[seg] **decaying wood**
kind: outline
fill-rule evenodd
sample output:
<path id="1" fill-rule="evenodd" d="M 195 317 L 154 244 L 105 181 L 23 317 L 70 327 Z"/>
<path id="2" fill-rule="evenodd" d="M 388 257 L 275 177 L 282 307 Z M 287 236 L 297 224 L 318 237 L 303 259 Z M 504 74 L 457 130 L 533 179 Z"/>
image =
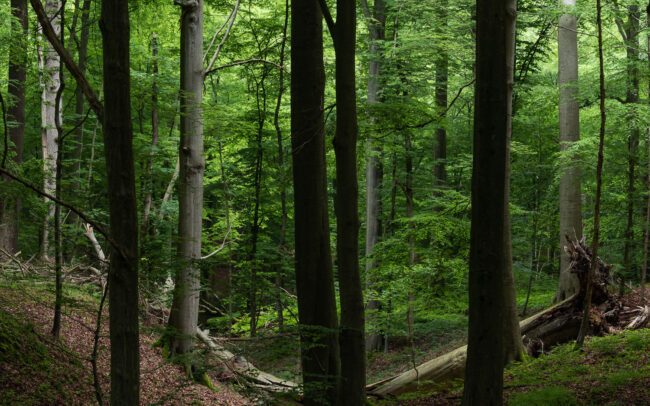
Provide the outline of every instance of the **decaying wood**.
<path id="1" fill-rule="evenodd" d="M 576 274 L 580 283 L 580 291 L 573 296 L 543 311 L 520 322 L 520 327 L 526 351 L 529 355 L 536 356 L 547 351 L 556 345 L 573 340 L 577 337 L 582 317 L 583 302 L 586 290 L 587 276 L 591 262 L 590 248 L 586 247 L 584 238 L 578 241 L 569 239 L 567 235 L 567 245 L 565 249 L 571 260 L 570 271 Z M 623 329 L 637 329 L 648 325 L 650 318 L 650 306 L 631 306 L 616 294 L 610 292 L 613 282 L 610 273 L 612 266 L 604 263 L 598 258 L 598 264 L 592 285 L 593 289 L 592 304 L 589 328 L 589 335 L 600 335 L 617 332 Z M 467 347 L 463 346 L 396 376 L 366 386 L 368 394 L 381 397 L 386 396 L 394 396 L 411 391 L 432 389 L 449 380 L 463 377 L 465 372 L 466 354 Z"/>
<path id="2" fill-rule="evenodd" d="M 210 337 L 208 332 L 197 328 L 196 336 L 207 345 L 215 356 L 226 365 L 228 369 L 237 375 L 251 382 L 256 386 L 271 392 L 286 392 L 298 390 L 298 385 L 294 382 L 281 379 L 269 373 L 262 371 L 257 368 L 243 357 L 232 353 L 218 344 Z"/>

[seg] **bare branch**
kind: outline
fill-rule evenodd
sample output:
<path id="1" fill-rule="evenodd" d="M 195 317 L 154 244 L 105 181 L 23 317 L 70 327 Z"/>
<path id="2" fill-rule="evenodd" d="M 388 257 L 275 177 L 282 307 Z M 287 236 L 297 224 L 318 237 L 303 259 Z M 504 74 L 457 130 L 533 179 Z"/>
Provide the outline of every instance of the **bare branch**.
<path id="1" fill-rule="evenodd" d="M 242 65 L 249 63 L 264 63 L 272 65 L 279 69 L 289 73 L 286 68 L 280 65 L 268 60 L 262 59 L 258 59 L 254 58 L 254 59 L 243 60 L 220 66 L 216 68 L 210 70 L 205 73 L 204 76 L 205 77 L 219 70 L 231 67 Z"/>
<path id="2" fill-rule="evenodd" d="M 217 47 L 209 64 L 206 70 L 209 72 L 212 68 L 225 42 L 229 36 L 232 27 L 236 19 L 238 8 L 239 8 L 240 0 L 237 0 L 234 8 L 232 13 L 232 18 L 231 18 L 223 38 Z M 204 78 L 205 76 L 208 74 L 204 74 Z"/>

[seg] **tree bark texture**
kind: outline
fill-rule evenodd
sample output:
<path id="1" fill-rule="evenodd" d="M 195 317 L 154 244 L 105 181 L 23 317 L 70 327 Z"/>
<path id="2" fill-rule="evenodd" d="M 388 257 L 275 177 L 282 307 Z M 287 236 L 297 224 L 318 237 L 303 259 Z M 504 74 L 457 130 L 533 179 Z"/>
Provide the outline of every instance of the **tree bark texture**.
<path id="1" fill-rule="evenodd" d="M 9 129 L 9 137 L 13 145 L 10 151 L 14 154 L 11 161 L 16 165 L 21 165 L 22 161 L 25 124 L 25 109 L 27 53 L 27 45 L 21 42 L 18 46 L 10 46 L 8 82 L 9 105 L 7 111 L 7 120 L 14 123 Z M 12 255 L 18 251 L 18 220 L 21 204 L 20 198 L 3 193 L 0 210 L 0 246 Z M 12 35 L 16 38 L 27 38 L 28 34 L 27 0 L 11 0 L 12 15 L 14 18 L 11 23 Z M 3 181 L 9 181 L 3 177 Z"/>
<path id="2" fill-rule="evenodd" d="M 625 40 L 627 63 L 627 76 L 626 97 L 625 102 L 631 104 L 631 115 L 628 121 L 629 125 L 628 152 L 628 175 L 627 198 L 627 221 L 625 234 L 624 257 L 623 263 L 626 274 L 625 277 L 629 278 L 634 275 L 631 256 L 633 256 L 634 242 L 634 215 L 635 173 L 637 162 L 637 152 L 639 141 L 640 130 L 636 123 L 636 113 L 637 108 L 634 104 L 638 103 L 639 99 L 639 80 L 638 76 L 639 48 L 639 43 L 638 38 L 640 14 L 637 4 L 628 6 L 628 19 L 625 31 L 626 36 Z"/>
<path id="3" fill-rule="evenodd" d="M 356 3 L 346 0 L 338 0 L 334 40 L 336 57 L 336 92 L 337 114 L 336 132 L 333 143 L 336 156 L 336 192 L 335 209 L 337 221 L 337 256 L 341 314 L 340 329 L 341 384 L 339 405 L 364 405 L 366 397 L 365 390 L 366 370 L 364 306 L 359 263 L 359 216 L 358 212 L 357 153 L 356 149 L 358 134 L 356 99 L 355 51 L 356 45 Z"/>
<path id="4" fill-rule="evenodd" d="M 477 0 L 476 70 L 474 132 L 474 150 L 472 184 L 472 216 L 470 246 L 469 295 L 469 319 L 467 361 L 462 405 L 502 405 L 504 330 L 504 291 L 505 243 L 504 232 L 505 214 L 507 141 L 509 129 L 510 97 L 508 59 L 511 36 L 510 24 L 515 17 L 511 4 L 497 0 Z"/>
<path id="5" fill-rule="evenodd" d="M 506 46 L 507 88 L 507 135 L 506 144 L 504 214 L 504 257 L 503 282 L 504 316 L 503 320 L 504 336 L 504 366 L 513 361 L 520 361 L 522 357 L 523 347 L 519 325 L 512 257 L 511 220 L 509 203 L 510 199 L 510 171 L 511 167 L 510 156 L 510 146 L 512 135 L 512 118 L 513 114 L 512 103 L 514 83 L 516 12 L 517 5 L 516 0 L 507 0 L 505 5 L 508 9 L 507 18 Z"/>
<path id="6" fill-rule="evenodd" d="M 377 298 L 378 293 L 374 285 L 377 262 L 373 257 L 375 248 L 381 234 L 381 188 L 383 175 L 381 159 L 381 149 L 375 136 L 371 131 L 366 144 L 366 220 L 365 253 L 366 259 L 365 270 L 367 303 L 366 308 L 366 314 L 369 330 L 366 334 L 366 350 L 381 350 L 382 346 L 378 314 L 380 307 L 380 302 Z M 384 0 L 375 0 L 372 14 L 369 19 L 370 46 L 369 75 L 368 79 L 367 102 L 371 107 L 381 102 L 380 95 L 382 91 L 381 70 L 381 57 L 382 44 L 385 39 L 386 7 Z M 378 118 L 372 115 L 369 121 L 371 125 L 376 123 Z"/>
<path id="7" fill-rule="evenodd" d="M 179 210 L 177 268 L 177 277 L 170 326 L 176 330 L 170 350 L 172 354 L 184 354 L 192 350 L 198 321 L 200 277 L 199 261 L 201 256 L 202 213 L 203 201 L 203 177 L 205 162 L 203 147 L 202 98 L 203 72 L 203 0 L 177 0 L 176 4 L 181 6 L 181 51 L 180 135 L 179 154 L 180 169 L 178 181 Z"/>
<path id="8" fill-rule="evenodd" d="M 57 136 L 55 112 L 56 97 L 60 86 L 59 70 L 60 60 L 59 56 L 49 41 L 44 41 L 41 57 L 41 83 L 42 87 L 41 106 L 41 147 L 43 162 L 43 191 L 51 195 L 55 194 L 56 185 L 55 172 L 58 149 L 56 140 Z M 47 214 L 44 220 L 41 244 L 41 256 L 45 259 L 49 258 L 49 243 L 50 223 L 54 215 L 55 205 L 47 199 L 43 199 L 47 207 Z M 45 4 L 45 10 L 56 37 L 60 35 L 61 30 L 59 10 L 61 5 L 58 0 L 47 0 Z M 58 119 L 62 120 L 62 108 L 58 113 Z"/>
<path id="9" fill-rule="evenodd" d="M 562 15 L 559 20 L 558 39 L 558 68 L 559 98 L 559 119 L 560 151 L 567 151 L 579 138 L 578 68 L 577 33 L 577 20 L 574 14 L 567 13 Z M 576 239 L 581 239 L 582 233 L 580 171 L 576 156 L 571 156 L 568 163 L 562 168 L 559 190 L 560 218 L 559 243 L 561 248 L 566 234 Z M 554 302 L 561 301 L 575 294 L 578 290 L 578 283 L 576 277 L 569 272 L 570 261 L 565 251 L 560 248 L 560 279 Z M 562 6 L 572 10 L 575 6 L 575 0 L 560 0 Z"/>
<path id="10" fill-rule="evenodd" d="M 119 252 L 112 252 L 109 273 L 109 295 L 111 362 L 111 405 L 139 405 L 139 335 L 138 312 L 138 230 L 133 151 L 132 146 L 133 136 L 131 122 L 129 46 L 130 33 L 128 4 L 127 0 L 104 0 L 102 4 L 100 25 L 103 37 L 104 103 L 105 108 L 103 126 L 106 164 L 107 168 L 110 222 L 110 232 L 113 239 L 119 242 Z"/>
<path id="11" fill-rule="evenodd" d="M 338 402 L 338 382 L 340 374 L 340 364 L 337 325 L 337 318 L 329 237 L 330 233 L 328 215 L 323 106 L 325 79 L 323 63 L 322 14 L 317 0 L 296 0 L 291 3 L 292 18 L 291 23 L 291 121 L 295 219 L 295 263 L 301 343 L 301 356 L 305 401 L 306 405 Z"/>

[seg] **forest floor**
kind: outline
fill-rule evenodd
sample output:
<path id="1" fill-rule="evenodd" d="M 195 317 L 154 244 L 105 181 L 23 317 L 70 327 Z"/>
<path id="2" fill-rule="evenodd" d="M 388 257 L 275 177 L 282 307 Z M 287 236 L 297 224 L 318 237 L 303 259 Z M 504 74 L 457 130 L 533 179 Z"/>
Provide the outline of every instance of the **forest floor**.
<path id="1" fill-rule="evenodd" d="M 631 331 L 623 331 L 617 334 L 601 337 L 588 337 L 583 348 L 576 351 L 573 342 L 558 346 L 546 354 L 534 359 L 529 357 L 523 362 L 514 364 L 507 369 L 504 376 L 504 397 L 508 405 L 517 406 L 630 405 L 650 405 L 650 328 Z M 460 405 L 462 396 L 462 380 L 447 384 L 442 390 L 425 393 L 409 393 L 394 399 L 376 400 L 373 404 L 384 406 L 403 405 Z M 627 302 L 640 304 L 640 287 L 627 294 Z"/>
<path id="2" fill-rule="evenodd" d="M 53 317 L 53 295 L 51 285 L 38 280 L 14 282 L 4 279 L 0 274 L 0 405 L 84 405 L 97 404 L 93 383 L 90 359 L 92 351 L 98 299 L 78 289 L 66 286 L 63 307 L 62 326 L 59 340 L 53 341 L 50 333 Z M 140 340 L 141 372 L 141 405 L 212 405 L 235 406 L 252 404 L 251 400 L 226 384 L 220 382 L 220 376 L 210 373 L 216 392 L 187 379 L 183 368 L 164 360 L 160 348 L 154 348 L 154 344 L 159 335 L 156 331 L 145 326 L 141 330 Z M 109 367 L 108 310 L 104 309 L 98 356 L 98 369 L 105 405 L 109 398 Z"/>
<path id="3" fill-rule="evenodd" d="M 0 274 L 0 395 L 0 405 L 75 405 L 96 404 L 90 360 L 93 344 L 93 334 L 99 300 L 96 290 L 64 285 L 63 324 L 59 341 L 53 342 L 50 334 L 53 312 L 52 284 L 41 279 L 16 279 Z M 510 405 L 588 405 L 593 404 L 650 405 L 650 330 L 644 329 L 600 338 L 590 338 L 582 351 L 573 351 L 572 344 L 559 346 L 548 354 L 510 367 L 505 374 L 505 395 Z M 160 349 L 153 346 L 160 334 L 160 327 L 145 324 L 141 329 L 141 405 L 242 405 L 266 403 L 259 395 L 228 384 L 233 378 L 220 372 L 208 372 L 216 391 L 187 379 L 183 368 L 165 360 Z M 455 317 L 447 316 L 420 321 L 419 330 L 412 351 L 407 338 L 397 336 L 391 340 L 388 353 L 372 354 L 368 364 L 369 382 L 398 373 L 435 357 L 462 344 L 466 328 L 465 316 Z M 297 335 L 290 328 L 281 334 L 261 330 L 260 337 L 219 339 L 220 343 L 243 355 L 261 369 L 286 379 L 296 379 L 299 373 L 299 346 Z M 445 384 L 445 389 L 438 392 L 408 394 L 393 400 L 370 400 L 375 405 L 460 405 L 462 385 L 461 381 Z M 107 404 L 109 396 L 108 312 L 105 308 L 99 348 L 98 367 L 103 396 Z M 530 314 L 545 307 L 550 296 L 542 289 L 532 298 Z M 639 297 L 637 290 L 629 296 Z"/>

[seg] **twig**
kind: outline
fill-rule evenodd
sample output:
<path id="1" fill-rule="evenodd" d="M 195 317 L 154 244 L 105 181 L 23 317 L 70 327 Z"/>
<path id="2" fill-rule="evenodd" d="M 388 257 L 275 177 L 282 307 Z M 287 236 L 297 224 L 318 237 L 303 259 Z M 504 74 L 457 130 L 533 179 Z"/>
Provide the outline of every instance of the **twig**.
<path id="1" fill-rule="evenodd" d="M 204 78 L 211 74 L 219 70 L 231 67 L 242 65 L 249 63 L 264 63 L 269 64 L 276 67 L 281 70 L 289 73 L 285 67 L 271 61 L 263 59 L 252 58 L 254 59 L 251 59 L 238 61 L 217 67 L 207 71 L 204 75 Z"/>
<path id="2" fill-rule="evenodd" d="M 237 0 L 234 8 L 232 14 L 231 12 L 232 17 L 221 41 L 217 47 L 209 64 L 206 70 L 208 72 L 211 70 L 225 42 L 228 38 L 232 27 L 236 19 L 238 8 L 241 0 Z M 205 77 L 207 75 L 207 74 L 203 76 Z"/>

